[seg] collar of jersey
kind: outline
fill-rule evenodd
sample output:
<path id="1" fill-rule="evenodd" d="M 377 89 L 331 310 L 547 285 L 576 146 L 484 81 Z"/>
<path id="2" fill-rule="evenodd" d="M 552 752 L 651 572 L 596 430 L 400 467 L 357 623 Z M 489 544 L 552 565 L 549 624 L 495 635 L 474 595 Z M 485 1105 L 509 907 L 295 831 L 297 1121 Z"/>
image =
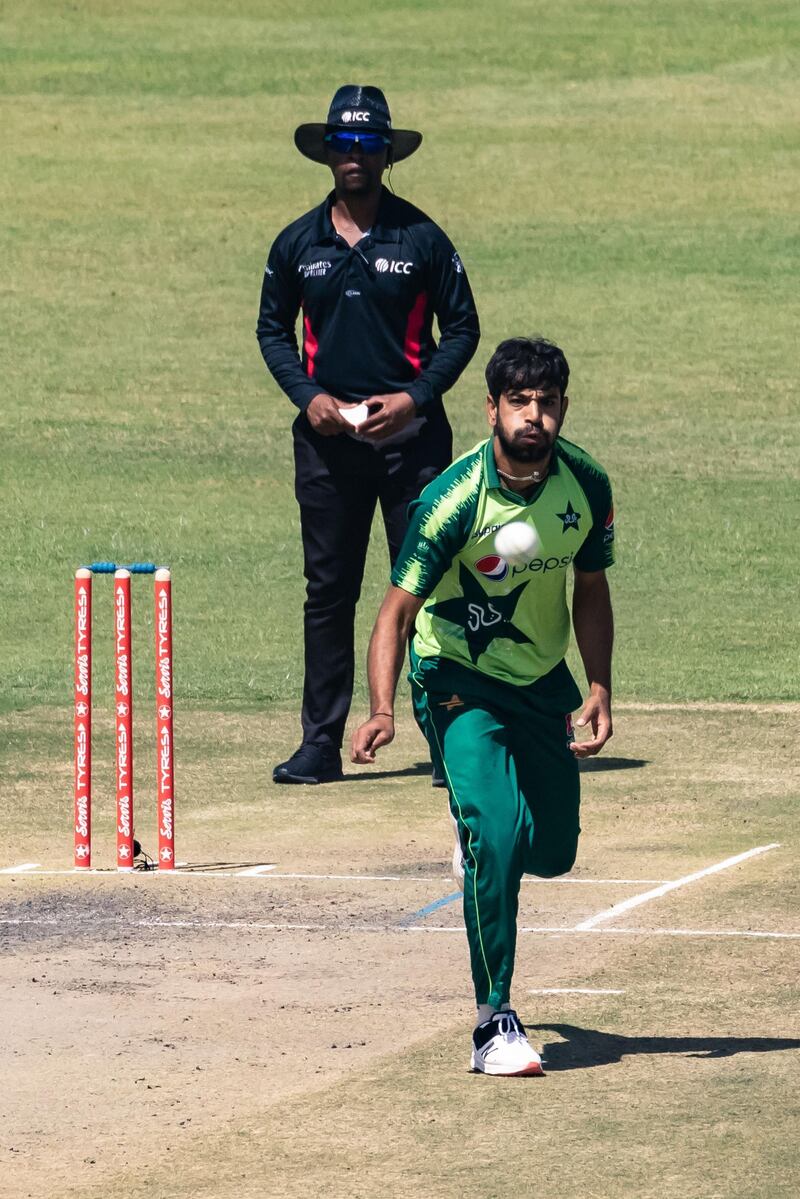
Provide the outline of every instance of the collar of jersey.
<path id="1" fill-rule="evenodd" d="M 534 490 L 527 498 L 521 496 L 502 483 L 497 470 L 493 448 L 493 438 L 491 437 L 485 442 L 483 458 L 485 483 L 487 488 L 501 491 L 502 493 L 511 497 L 522 506 L 528 506 L 539 498 L 550 477 L 558 473 L 559 465 L 558 461 L 559 439 L 555 443 L 551 462 L 551 466 L 547 476 Z"/>
<path id="2" fill-rule="evenodd" d="M 391 194 L 383 187 L 376 220 L 369 235 L 370 242 L 400 243 L 400 229 L 396 224 L 392 224 L 391 211 Z M 332 222 L 331 209 L 336 196 L 333 190 L 318 209 L 315 236 L 315 244 L 335 244 L 337 235 Z"/>

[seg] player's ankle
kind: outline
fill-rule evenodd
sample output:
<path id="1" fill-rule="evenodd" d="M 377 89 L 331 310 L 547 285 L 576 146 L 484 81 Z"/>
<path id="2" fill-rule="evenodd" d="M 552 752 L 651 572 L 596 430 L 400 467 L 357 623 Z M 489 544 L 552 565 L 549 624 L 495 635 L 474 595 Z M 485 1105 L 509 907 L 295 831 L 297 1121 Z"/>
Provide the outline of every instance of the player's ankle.
<path id="1" fill-rule="evenodd" d="M 511 1010 L 511 1006 L 510 1002 L 505 1002 L 498 1007 L 488 1004 L 481 1004 L 477 1005 L 476 1023 L 475 1028 L 491 1019 L 494 1014 L 498 1011 L 507 1011 Z"/>

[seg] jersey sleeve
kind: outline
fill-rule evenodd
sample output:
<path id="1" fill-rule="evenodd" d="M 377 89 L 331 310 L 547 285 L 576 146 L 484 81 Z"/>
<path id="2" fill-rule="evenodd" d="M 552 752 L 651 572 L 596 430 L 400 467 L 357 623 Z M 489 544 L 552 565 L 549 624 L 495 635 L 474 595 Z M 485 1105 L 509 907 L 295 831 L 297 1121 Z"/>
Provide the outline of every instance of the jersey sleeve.
<path id="1" fill-rule="evenodd" d="M 407 389 L 418 407 L 422 407 L 436 395 L 441 396 L 454 385 L 475 353 L 480 339 L 480 327 L 475 303 L 463 263 L 454 247 L 442 230 L 436 227 L 430 248 L 426 272 L 428 289 L 440 331 L 439 343 L 427 366 Z"/>
<path id="2" fill-rule="evenodd" d="M 463 540 L 458 537 L 457 530 L 451 530 L 449 536 L 431 536 L 425 531 L 433 512 L 433 506 L 420 499 L 412 502 L 409 511 L 409 526 L 391 575 L 391 582 L 396 586 L 420 598 L 428 598 L 450 566 L 454 557 L 463 546 Z"/>
<path id="3" fill-rule="evenodd" d="M 614 546 L 614 508 L 612 491 L 608 476 L 598 471 L 588 480 L 583 479 L 582 483 L 590 505 L 592 517 L 592 526 L 589 534 L 574 558 L 574 566 L 581 571 L 592 572 L 603 570 L 613 565 L 615 559 Z"/>
<path id="4" fill-rule="evenodd" d="M 420 497 L 409 506 L 409 526 L 391 576 L 394 585 L 418 597 L 427 598 L 434 590 L 457 556 L 467 543 L 474 520 L 480 485 L 482 456 L 479 448 L 453 463 L 440 477 L 425 488 Z"/>
<path id="5" fill-rule="evenodd" d="M 293 269 L 284 234 L 277 238 L 270 251 L 263 278 L 259 314 L 256 333 L 265 363 L 279 386 L 302 412 L 322 389 L 308 377 L 302 367 L 295 330 L 297 317 L 302 303 L 302 296 L 297 271 Z"/>

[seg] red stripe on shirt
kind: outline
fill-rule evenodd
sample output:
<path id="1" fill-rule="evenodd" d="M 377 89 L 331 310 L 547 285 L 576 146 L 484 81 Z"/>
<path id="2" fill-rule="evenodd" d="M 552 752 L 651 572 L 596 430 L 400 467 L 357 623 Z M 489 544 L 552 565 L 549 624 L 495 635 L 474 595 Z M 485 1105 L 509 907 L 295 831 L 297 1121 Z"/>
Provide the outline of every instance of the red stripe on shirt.
<path id="1" fill-rule="evenodd" d="M 404 355 L 411 365 L 416 377 L 422 370 L 421 358 L 421 338 L 428 296 L 426 292 L 422 292 L 418 296 L 408 318 L 404 344 Z"/>
<path id="2" fill-rule="evenodd" d="M 312 329 L 308 315 L 304 312 L 303 324 L 304 326 L 304 350 L 306 357 L 306 370 L 309 377 L 313 378 L 315 357 L 318 349 L 318 341 Z"/>

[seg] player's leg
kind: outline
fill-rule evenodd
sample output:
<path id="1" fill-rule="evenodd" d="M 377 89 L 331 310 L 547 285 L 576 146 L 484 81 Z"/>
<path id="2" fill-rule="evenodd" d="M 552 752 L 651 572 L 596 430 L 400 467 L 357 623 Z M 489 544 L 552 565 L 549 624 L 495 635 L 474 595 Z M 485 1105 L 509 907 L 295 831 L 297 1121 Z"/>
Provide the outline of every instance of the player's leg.
<path id="1" fill-rule="evenodd" d="M 524 858 L 524 871 L 543 877 L 556 877 L 569 871 L 574 864 L 580 831 L 579 813 L 580 803 L 580 785 L 577 759 L 568 747 L 572 738 L 570 718 L 566 714 L 535 711 L 529 708 L 515 720 L 510 730 L 510 742 L 521 790 L 531 817 L 525 821 L 526 839 Z"/>
<path id="2" fill-rule="evenodd" d="M 417 663 L 413 647 L 413 633 L 409 655 L 410 663 L 409 679 L 413 714 L 418 727 L 427 741 L 432 768 L 432 785 L 439 787 L 446 787 L 445 772 L 437 738 L 434 733 L 429 717 L 428 703 L 425 689 L 422 684 L 421 677 L 416 667 Z"/>
<path id="3" fill-rule="evenodd" d="M 274 770 L 275 781 L 327 781 L 341 776 L 340 749 L 352 697 L 354 669 L 354 621 L 377 496 L 372 449 L 345 437 L 323 438 L 313 433 L 302 416 L 295 424 L 296 497 L 299 503 L 304 557 L 304 572 L 307 582 L 304 623 L 305 675 L 302 712 L 303 742 L 297 754 Z"/>
<path id="4" fill-rule="evenodd" d="M 510 1005 L 510 988 L 514 965 L 518 898 L 525 844 L 524 821 L 528 813 L 521 799 L 501 713 L 460 695 L 429 694 L 426 727 L 441 757 L 449 792 L 451 809 L 463 850 L 464 874 L 464 917 L 467 931 L 478 1018 L 473 1034 L 471 1065 L 474 1070 L 496 1076 L 543 1074 L 541 1059 L 528 1043 L 524 1029 Z"/>
<path id="5" fill-rule="evenodd" d="M 425 726 L 433 747 L 443 763 L 452 814 L 456 821 L 464 856 L 464 913 L 477 1006 L 486 1005 L 499 1009 L 508 1002 L 516 943 L 516 923 L 519 883 L 523 869 L 524 839 L 522 810 L 512 758 L 507 744 L 503 721 L 498 715 L 468 696 L 426 692 L 427 718 Z"/>

